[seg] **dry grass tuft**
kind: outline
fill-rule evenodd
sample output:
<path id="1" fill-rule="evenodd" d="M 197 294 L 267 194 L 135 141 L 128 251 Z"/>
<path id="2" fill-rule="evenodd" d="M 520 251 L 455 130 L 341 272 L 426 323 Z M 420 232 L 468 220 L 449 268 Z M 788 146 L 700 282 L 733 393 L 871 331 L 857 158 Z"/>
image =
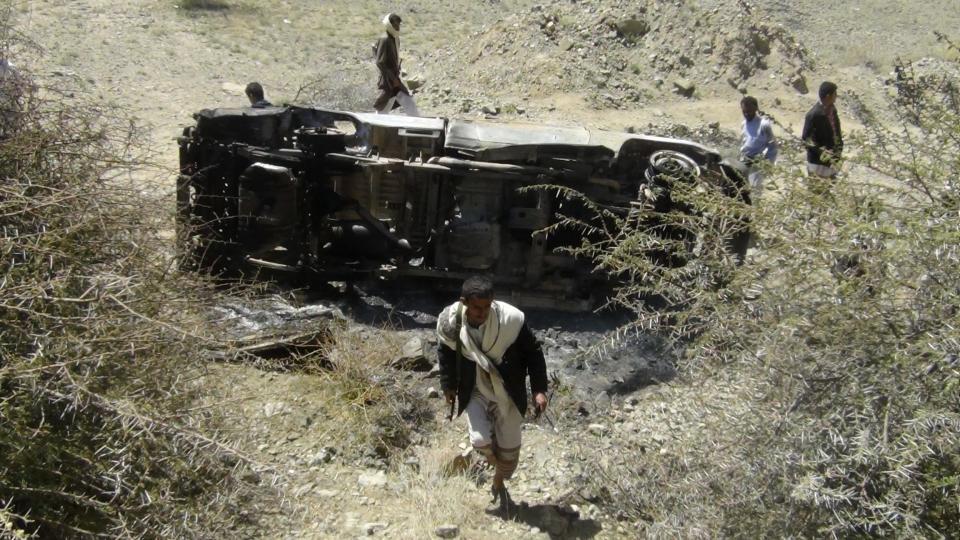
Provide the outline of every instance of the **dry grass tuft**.
<path id="1" fill-rule="evenodd" d="M 326 345 L 312 359 L 313 364 L 305 367 L 306 371 L 314 375 L 305 391 L 319 396 L 327 412 L 319 422 L 330 438 L 337 441 L 340 451 L 351 457 L 366 457 L 386 465 L 410 445 L 421 441 L 434 413 L 423 392 L 407 380 L 407 373 L 391 366 L 390 362 L 399 355 L 405 339 L 401 334 L 373 329 L 351 328 L 343 323 L 333 325 Z"/>
<path id="2" fill-rule="evenodd" d="M 456 448 L 456 443 L 452 439 L 445 445 L 423 447 L 417 456 L 419 465 L 418 469 L 408 468 L 401 469 L 398 474 L 398 485 L 397 500 L 402 502 L 401 507 L 394 510 L 400 520 L 398 530 L 403 531 L 402 538 L 433 538 L 436 527 L 443 524 L 455 524 L 460 527 L 462 536 L 483 535 L 484 528 L 489 526 L 489 519 L 477 510 L 485 504 L 484 490 L 478 488 L 474 479 L 468 474 L 449 475 L 449 463 L 458 454 L 450 450 Z"/>

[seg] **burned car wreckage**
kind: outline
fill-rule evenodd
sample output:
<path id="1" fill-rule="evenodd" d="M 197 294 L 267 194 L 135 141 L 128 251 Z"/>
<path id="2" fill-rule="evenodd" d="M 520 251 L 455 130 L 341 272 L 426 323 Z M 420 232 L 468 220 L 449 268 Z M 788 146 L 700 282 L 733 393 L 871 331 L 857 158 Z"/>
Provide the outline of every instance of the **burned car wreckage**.
<path id="1" fill-rule="evenodd" d="M 542 232 L 562 214 L 577 213 L 576 205 L 553 189 L 518 189 L 543 184 L 566 186 L 615 211 L 628 212 L 645 186 L 663 172 L 698 174 L 704 169 L 730 181 L 734 195 L 749 200 L 740 173 L 713 151 L 690 141 L 595 130 L 344 112 L 287 106 L 281 107 L 204 110 L 194 115 L 197 122 L 179 138 L 181 172 L 177 188 L 179 237 L 187 265 L 207 271 L 260 269 L 314 276 L 323 281 L 348 281 L 378 278 L 423 278 L 455 288 L 464 277 L 481 272 L 492 277 L 505 298 L 523 305 L 580 309 L 591 306 L 606 277 L 592 274 L 590 263 L 560 252 L 555 248 L 581 244 L 582 238 L 574 231 Z M 731 244 L 735 252 L 745 250 L 745 234 Z"/>

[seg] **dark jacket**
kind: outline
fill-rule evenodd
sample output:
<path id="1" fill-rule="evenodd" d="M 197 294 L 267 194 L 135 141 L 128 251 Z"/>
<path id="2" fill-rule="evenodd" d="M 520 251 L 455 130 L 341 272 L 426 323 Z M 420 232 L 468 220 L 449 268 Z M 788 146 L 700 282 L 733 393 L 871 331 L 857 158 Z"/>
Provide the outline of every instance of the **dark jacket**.
<path id="1" fill-rule="evenodd" d="M 516 340 L 505 352 L 498 369 L 504 381 L 505 388 L 521 414 L 525 414 L 527 407 L 527 397 L 525 382 L 528 375 L 530 379 L 530 388 L 533 393 L 547 392 L 548 383 L 544 356 L 540 346 L 529 327 L 524 323 Z M 461 357 L 459 371 L 459 385 L 457 381 L 457 352 L 442 344 L 438 345 L 441 386 L 444 390 L 457 389 L 458 408 L 457 415 L 462 413 L 469 401 L 474 389 L 476 376 L 476 364 L 468 359 Z"/>
<path id="2" fill-rule="evenodd" d="M 835 133 L 823 104 L 818 101 L 806 115 L 802 133 L 802 138 L 807 148 L 807 163 L 830 165 L 822 161 L 822 153 L 824 149 L 830 150 L 834 155 L 839 157 L 843 148 L 842 130 L 836 107 L 833 107 L 831 112 L 836 129 Z"/>
<path id="3" fill-rule="evenodd" d="M 272 107 L 272 106 L 271 102 L 270 102 L 265 99 L 262 99 L 257 101 L 251 105 L 251 108 L 261 108 Z"/>
<path id="4" fill-rule="evenodd" d="M 382 90 L 391 92 L 391 95 L 395 95 L 399 90 L 398 86 L 400 83 L 400 67 L 399 53 L 396 40 L 391 36 L 387 35 L 379 39 L 377 43 L 376 60 L 376 64 L 380 73 L 380 77 L 378 81 L 378 88 Z"/>
<path id="5" fill-rule="evenodd" d="M 378 111 L 383 110 L 389 100 L 400 92 L 410 94 L 400 78 L 401 70 L 397 42 L 392 36 L 388 35 L 379 39 L 376 46 L 376 63 L 380 73 L 380 77 L 378 81 L 378 88 L 382 91 L 373 104 Z M 394 108 L 398 107 L 400 103 L 394 103 Z"/>

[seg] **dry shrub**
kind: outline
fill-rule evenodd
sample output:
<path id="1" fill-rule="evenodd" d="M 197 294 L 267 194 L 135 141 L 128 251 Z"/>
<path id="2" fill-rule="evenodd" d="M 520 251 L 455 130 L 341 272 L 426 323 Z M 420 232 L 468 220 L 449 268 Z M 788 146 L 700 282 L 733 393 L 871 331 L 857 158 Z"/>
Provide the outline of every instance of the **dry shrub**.
<path id="1" fill-rule="evenodd" d="M 666 241 L 639 225 L 586 249 L 603 268 L 631 279 L 614 301 L 637 311 L 637 321 L 617 334 L 653 331 L 668 337 L 683 351 L 682 378 L 696 392 L 680 392 L 667 403 L 677 410 L 680 443 L 664 451 L 621 456 L 594 471 L 608 504 L 648 535 L 670 537 L 762 537 L 788 535 L 802 537 L 881 535 L 940 538 L 954 536 L 960 517 L 960 350 L 957 329 L 960 319 L 960 200 L 957 183 L 960 172 L 960 103 L 955 76 L 904 77 L 893 108 L 901 121 L 890 128 L 875 122 L 853 146 L 862 150 L 847 166 L 861 181 L 845 175 L 835 182 L 778 173 L 776 181 L 786 188 L 781 197 L 770 197 L 748 210 L 706 190 L 688 191 L 679 184 L 677 194 L 700 213 L 660 217 L 696 234 L 696 240 Z M 721 250 L 717 227 L 748 211 L 760 249 L 740 268 Z M 649 253 L 665 249 L 679 265 L 656 265 Z M 647 301 L 653 294 L 661 301 L 653 305 Z"/>
<path id="2" fill-rule="evenodd" d="M 374 329 L 351 327 L 344 323 L 331 325 L 329 338 L 319 354 L 315 355 L 315 366 L 311 371 L 317 375 L 315 391 L 320 393 L 327 405 L 324 409 L 327 413 L 322 421 L 328 434 L 349 457 L 366 457 L 385 465 L 412 444 L 419 443 L 435 415 L 422 390 L 411 381 L 408 372 L 392 367 L 390 363 L 400 355 L 404 337 L 397 333 Z"/>
<path id="3" fill-rule="evenodd" d="M 0 145 L 0 416 L 0 535 L 54 537 L 219 537 L 232 524 L 235 506 L 252 491 L 237 479 L 244 462 L 233 450 L 193 428 L 206 412 L 193 408 L 192 394 L 205 370 L 197 353 L 209 338 L 189 330 L 195 312 L 213 297 L 206 288 L 172 272 L 155 229 L 154 205 L 118 180 L 139 166 L 140 133 L 124 114 L 87 102 L 41 99 L 28 87 L 13 127 L 6 126 Z M 56 89 L 44 89 L 44 95 L 57 96 Z"/>
<path id="4" fill-rule="evenodd" d="M 370 111 L 379 92 L 375 87 L 376 79 L 376 70 L 373 66 L 373 57 L 371 53 L 369 65 L 337 65 L 331 64 L 324 67 L 337 75 L 331 76 L 324 76 L 308 82 L 299 88 L 292 100 L 292 103 L 305 106 L 345 111 Z"/>

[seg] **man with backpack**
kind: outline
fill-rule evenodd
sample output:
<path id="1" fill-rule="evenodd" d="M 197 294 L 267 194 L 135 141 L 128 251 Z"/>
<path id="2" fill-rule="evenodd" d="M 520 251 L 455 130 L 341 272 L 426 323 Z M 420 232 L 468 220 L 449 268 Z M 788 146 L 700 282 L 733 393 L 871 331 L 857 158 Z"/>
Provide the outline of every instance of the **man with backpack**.
<path id="1" fill-rule="evenodd" d="M 542 349 L 525 321 L 524 313 L 513 306 L 493 299 L 493 282 L 488 278 L 474 275 L 463 283 L 459 300 L 444 309 L 438 317 L 437 332 L 441 386 L 452 413 L 454 405 L 458 402 L 457 415 L 466 411 L 469 436 L 474 450 L 485 458 L 494 470 L 491 492 L 495 511 L 509 514 L 513 505 L 504 483 L 511 478 L 518 465 L 523 421 L 527 408 L 526 380 L 529 375 L 534 408 L 537 416 L 547 409 L 547 373 Z"/>
<path id="2" fill-rule="evenodd" d="M 375 60 L 380 73 L 378 87 L 381 92 L 374 104 L 377 114 L 389 114 L 397 103 L 402 106 L 407 116 L 421 116 L 409 91 L 400 78 L 401 64 L 399 57 L 399 43 L 400 27 L 402 20 L 399 15 L 389 13 L 382 19 L 387 34 L 379 39 L 375 47 Z"/>

